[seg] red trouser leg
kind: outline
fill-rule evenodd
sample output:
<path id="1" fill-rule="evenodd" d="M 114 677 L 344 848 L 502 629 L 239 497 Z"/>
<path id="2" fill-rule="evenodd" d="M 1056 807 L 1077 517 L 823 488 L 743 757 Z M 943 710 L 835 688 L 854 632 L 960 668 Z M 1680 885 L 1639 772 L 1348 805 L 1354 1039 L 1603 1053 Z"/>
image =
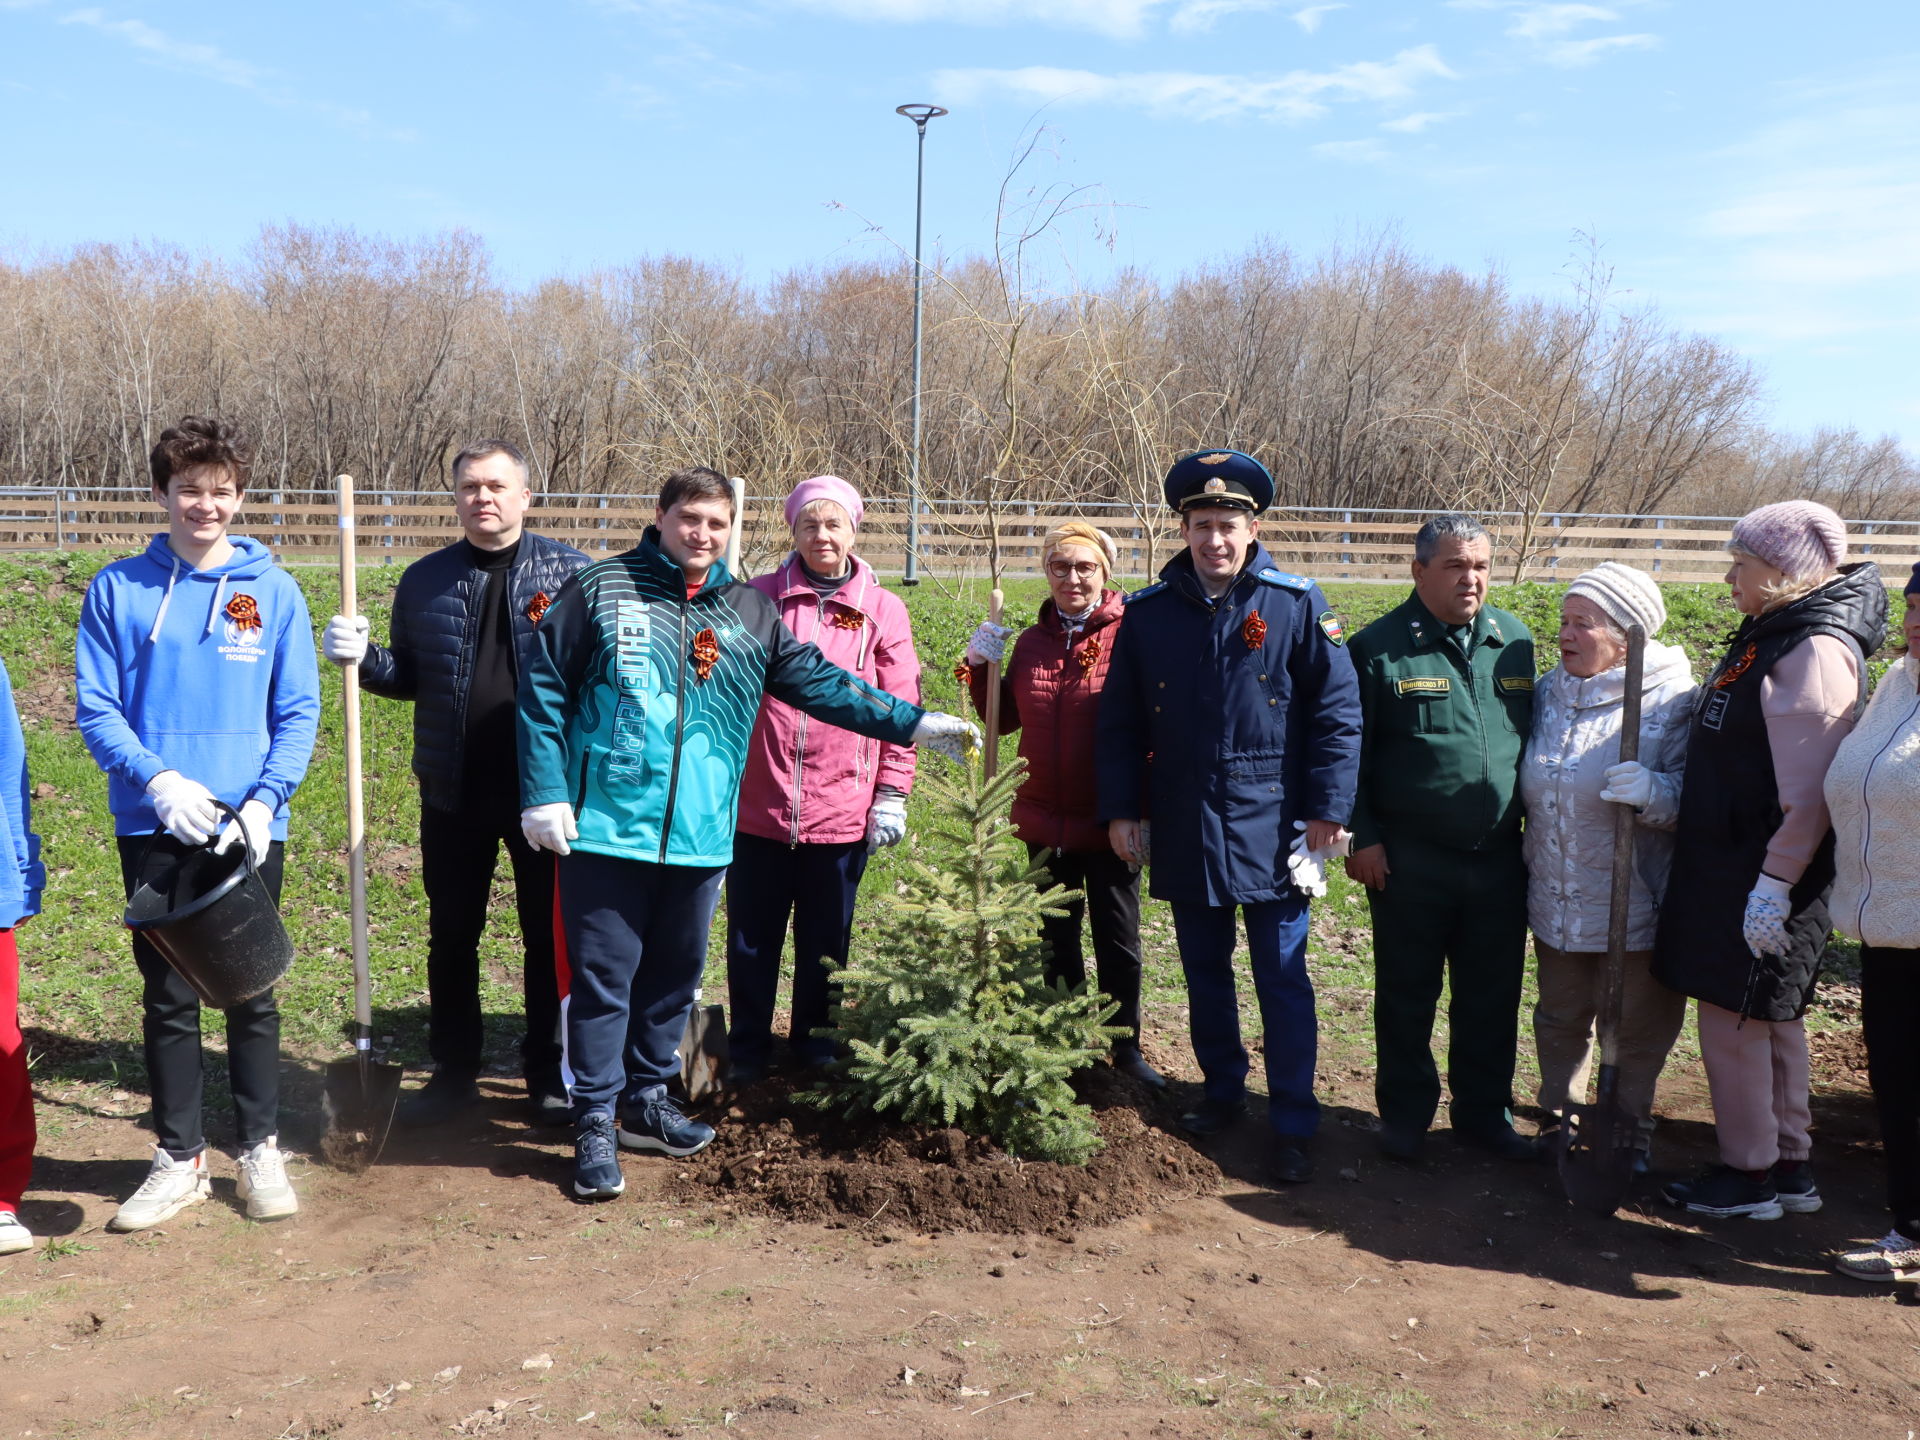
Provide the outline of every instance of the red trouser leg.
<path id="1" fill-rule="evenodd" d="M 19 966 L 14 930 L 0 930 L 0 1211 L 15 1211 L 29 1181 L 36 1131 L 25 1044 L 18 1020 Z"/>

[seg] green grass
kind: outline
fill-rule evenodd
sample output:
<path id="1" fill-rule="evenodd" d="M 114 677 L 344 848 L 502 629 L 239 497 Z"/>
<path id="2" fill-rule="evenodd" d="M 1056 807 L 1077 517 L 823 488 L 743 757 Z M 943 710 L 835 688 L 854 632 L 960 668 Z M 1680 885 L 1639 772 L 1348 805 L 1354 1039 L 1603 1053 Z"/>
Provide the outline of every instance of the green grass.
<path id="1" fill-rule="evenodd" d="M 0 643 L 20 700 L 50 881 L 44 913 L 21 931 L 24 1023 L 37 1028 L 34 1064 L 39 1075 L 140 1087 L 139 986 L 120 919 L 123 898 L 103 780 L 72 726 L 72 639 L 84 586 L 108 556 L 66 555 L 0 559 Z M 337 1055 L 350 1026 L 351 998 L 340 683 L 332 667 L 323 665 L 324 720 L 313 764 L 293 804 L 283 909 L 299 958 L 280 991 L 286 1047 L 298 1058 Z M 425 1060 L 426 906 L 418 874 L 416 794 L 410 773 L 411 715 L 407 705 L 370 698 L 364 704 L 370 923 L 377 1033 L 394 1035 L 401 1060 Z M 1361 893 L 1337 874 L 1317 911 L 1309 957 L 1319 990 L 1328 1068 L 1371 1066 L 1371 954 Z M 901 591 L 915 620 L 926 704 L 951 710 L 961 703 L 951 669 L 987 606 L 985 585 L 930 583 Z M 494 893 L 494 919 L 482 950 L 490 1059 L 511 1065 L 519 1007 L 510 879 L 504 865 Z M 1150 900 L 1142 907 L 1146 1002 L 1164 1041 L 1185 1044 L 1167 1011 L 1185 1002 L 1168 908 Z M 1719 586 L 1667 587 L 1671 620 L 1665 637 L 1685 646 L 1704 670 L 1736 620 Z M 1560 586 L 1496 587 L 1493 602 L 1522 616 L 1541 639 L 1540 666 L 1550 666 Z M 1406 592 L 1395 586 L 1343 585 L 1327 591 L 1352 632 L 1400 602 Z M 875 897 L 892 887 L 900 871 L 901 852 L 881 851 L 863 887 L 855 936 L 880 922 Z M 382 637 L 399 565 L 361 570 L 361 602 Z M 317 622 L 336 609 L 336 577 L 329 567 L 295 569 Z M 1022 579 L 1006 585 L 1008 623 L 1025 623 L 1044 595 L 1043 581 Z M 715 924 L 706 983 L 713 998 L 724 996 L 724 924 Z"/>

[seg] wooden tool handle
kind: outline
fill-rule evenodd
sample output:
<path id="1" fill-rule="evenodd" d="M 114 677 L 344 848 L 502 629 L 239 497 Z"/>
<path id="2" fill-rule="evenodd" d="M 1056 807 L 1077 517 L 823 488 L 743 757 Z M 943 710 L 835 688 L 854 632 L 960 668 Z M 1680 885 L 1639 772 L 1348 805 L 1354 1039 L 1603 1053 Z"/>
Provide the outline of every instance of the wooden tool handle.
<path id="1" fill-rule="evenodd" d="M 1603 1064 L 1615 1064 L 1615 1039 L 1623 1002 L 1625 958 L 1630 917 L 1635 829 L 1639 819 L 1631 807 L 1617 804 L 1615 811 L 1607 959 L 1598 1022 Z M 1646 633 L 1640 625 L 1632 625 L 1627 631 L 1622 720 L 1618 757 L 1621 762 L 1637 761 L 1640 738 Z"/>
<path id="2" fill-rule="evenodd" d="M 983 773 L 989 781 L 996 774 L 1000 716 L 1002 661 L 996 660 L 988 664 L 987 694 L 984 718 L 985 732 L 983 755 Z M 1004 591 L 997 586 L 990 592 L 989 621 L 995 625 L 1001 625 L 1004 608 Z"/>
<path id="3" fill-rule="evenodd" d="M 343 666 L 343 721 L 347 802 L 353 971 L 355 992 L 356 1046 L 362 1053 L 371 1049 L 371 982 L 368 956 L 364 832 L 364 808 L 358 665 Z M 357 614 L 354 502 L 352 477 L 344 474 L 337 477 L 340 566 L 341 614 L 351 618 Z"/>

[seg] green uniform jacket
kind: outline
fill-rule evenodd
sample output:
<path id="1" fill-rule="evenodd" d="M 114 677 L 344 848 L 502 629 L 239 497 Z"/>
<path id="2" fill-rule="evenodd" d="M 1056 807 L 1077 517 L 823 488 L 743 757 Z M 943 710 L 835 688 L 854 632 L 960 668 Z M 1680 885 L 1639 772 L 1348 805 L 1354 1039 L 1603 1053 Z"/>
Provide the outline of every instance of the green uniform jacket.
<path id="1" fill-rule="evenodd" d="M 518 687 L 520 772 L 524 807 L 566 801 L 576 810 L 576 850 L 662 864 L 707 867 L 730 864 L 741 773 L 763 692 L 830 724 L 894 744 L 909 745 L 924 710 L 861 681 L 794 636 L 771 599 L 715 563 L 695 597 L 686 597 L 683 573 L 658 547 L 658 531 L 650 527 L 639 547 L 585 567 L 569 578 L 534 631 L 535 647 Z"/>
<path id="2" fill-rule="evenodd" d="M 1358 672 L 1364 722 L 1353 848 L 1403 841 L 1466 851 L 1491 849 L 1518 841 L 1524 812 L 1517 781 L 1531 722 L 1536 669 L 1533 636 L 1516 616 L 1486 605 L 1476 614 L 1466 650 L 1413 594 L 1403 604 L 1363 629 L 1348 647 Z"/>

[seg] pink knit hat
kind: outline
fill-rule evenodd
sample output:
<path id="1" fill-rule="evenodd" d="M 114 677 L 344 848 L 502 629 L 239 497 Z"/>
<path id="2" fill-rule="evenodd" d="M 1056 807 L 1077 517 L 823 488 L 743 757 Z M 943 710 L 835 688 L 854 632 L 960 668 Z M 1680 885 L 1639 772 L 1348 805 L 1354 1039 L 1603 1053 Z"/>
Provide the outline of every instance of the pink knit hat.
<path id="1" fill-rule="evenodd" d="M 859 492 L 850 484 L 837 476 L 823 475 L 809 478 L 796 486 L 785 502 L 784 513 L 789 526 L 795 524 L 801 510 L 812 501 L 821 499 L 832 500 L 845 510 L 856 529 L 861 523 L 864 512 L 864 505 Z"/>
<path id="2" fill-rule="evenodd" d="M 1845 523 L 1833 510 L 1816 502 L 1797 500 L 1768 504 L 1749 513 L 1735 525 L 1730 543 L 1795 580 L 1821 580 L 1844 563 L 1849 543 Z"/>

